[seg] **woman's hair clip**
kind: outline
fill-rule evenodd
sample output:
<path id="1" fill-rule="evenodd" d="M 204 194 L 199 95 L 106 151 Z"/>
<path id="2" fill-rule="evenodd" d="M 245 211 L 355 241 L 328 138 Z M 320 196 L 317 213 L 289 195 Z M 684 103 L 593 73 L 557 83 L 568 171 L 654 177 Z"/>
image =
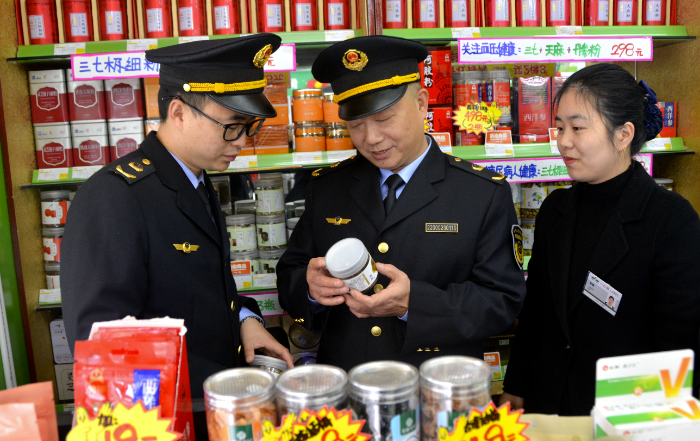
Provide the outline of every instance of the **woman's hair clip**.
<path id="1" fill-rule="evenodd" d="M 645 93 L 644 100 L 646 102 L 651 102 L 651 104 L 655 104 L 658 103 L 658 100 L 654 91 L 654 90 L 649 87 L 644 80 L 642 80 L 637 84 L 643 89 Z"/>

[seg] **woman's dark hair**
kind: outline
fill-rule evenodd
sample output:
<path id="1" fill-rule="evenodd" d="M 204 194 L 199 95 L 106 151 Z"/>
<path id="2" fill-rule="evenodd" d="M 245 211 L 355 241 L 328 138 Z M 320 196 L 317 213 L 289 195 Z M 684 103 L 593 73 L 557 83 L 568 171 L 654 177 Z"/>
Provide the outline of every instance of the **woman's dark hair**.
<path id="1" fill-rule="evenodd" d="M 167 117 L 169 106 L 175 96 L 181 97 L 183 101 L 201 110 L 204 106 L 207 100 L 206 95 L 199 93 L 187 93 L 189 92 L 171 90 L 161 86 L 158 93 L 158 104 L 160 116 L 162 121 L 166 121 Z M 196 112 L 195 116 L 200 116 Z"/>
<path id="2" fill-rule="evenodd" d="M 575 91 L 588 100 L 601 116 L 611 140 L 614 144 L 616 130 L 628 122 L 634 125 L 635 132 L 634 137 L 630 145 L 631 155 L 638 154 L 645 142 L 656 137 L 663 126 L 663 118 L 661 112 L 656 106 L 656 97 L 653 91 L 637 83 L 634 77 L 620 66 L 607 63 L 602 63 L 586 67 L 570 76 L 557 94 L 555 100 L 557 104 L 565 93 L 571 90 Z"/>

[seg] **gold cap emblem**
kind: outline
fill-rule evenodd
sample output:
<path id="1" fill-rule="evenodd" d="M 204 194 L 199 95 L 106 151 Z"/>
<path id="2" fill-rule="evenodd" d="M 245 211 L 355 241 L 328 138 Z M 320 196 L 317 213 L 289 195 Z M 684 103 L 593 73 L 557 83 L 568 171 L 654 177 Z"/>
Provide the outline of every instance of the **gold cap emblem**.
<path id="1" fill-rule="evenodd" d="M 343 63 L 346 68 L 351 70 L 358 71 L 362 69 L 367 65 L 368 61 L 368 56 L 363 52 L 355 49 L 351 49 L 346 51 L 342 59 Z"/>
<path id="2" fill-rule="evenodd" d="M 256 68 L 262 68 L 267 62 L 272 53 L 272 45 L 268 44 L 258 51 L 253 59 L 253 63 Z"/>

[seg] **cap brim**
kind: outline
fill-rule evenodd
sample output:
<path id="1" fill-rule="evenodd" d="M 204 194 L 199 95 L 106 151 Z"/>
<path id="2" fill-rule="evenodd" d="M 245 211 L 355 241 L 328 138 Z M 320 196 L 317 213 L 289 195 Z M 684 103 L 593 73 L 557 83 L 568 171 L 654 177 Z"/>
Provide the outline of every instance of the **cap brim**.
<path id="1" fill-rule="evenodd" d="M 380 112 L 390 107 L 398 102 L 405 94 L 409 84 L 405 84 L 399 86 L 377 91 L 345 101 L 339 104 L 339 117 L 346 121 L 351 121 L 372 115 Z"/>
<path id="2" fill-rule="evenodd" d="M 273 118 L 277 116 L 276 110 L 263 93 L 246 95 L 219 95 L 207 94 L 208 97 L 218 104 L 237 113 L 262 118 Z"/>

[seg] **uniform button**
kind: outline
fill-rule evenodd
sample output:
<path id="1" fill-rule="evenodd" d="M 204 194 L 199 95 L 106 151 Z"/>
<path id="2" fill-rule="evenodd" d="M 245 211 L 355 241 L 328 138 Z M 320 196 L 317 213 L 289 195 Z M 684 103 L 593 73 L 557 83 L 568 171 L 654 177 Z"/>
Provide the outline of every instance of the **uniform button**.
<path id="1" fill-rule="evenodd" d="M 374 287 L 374 293 L 378 293 L 382 291 L 384 289 L 383 285 L 379 284 L 376 284 Z"/>
<path id="2" fill-rule="evenodd" d="M 440 349 L 436 347 L 433 351 L 440 351 Z"/>
<path id="3" fill-rule="evenodd" d="M 380 253 L 384 253 L 388 252 L 389 248 L 389 245 L 385 242 L 383 242 L 378 245 L 378 249 Z"/>
<path id="4" fill-rule="evenodd" d="M 235 312 L 235 303 L 236 302 L 232 301 L 230 307 L 232 312 Z"/>
<path id="5" fill-rule="evenodd" d="M 378 337 L 381 335 L 382 331 L 380 327 L 378 326 L 374 326 L 371 330 L 371 334 L 376 337 Z"/>
<path id="6" fill-rule="evenodd" d="M 568 343 L 565 348 L 566 349 L 570 349 L 570 345 Z"/>

